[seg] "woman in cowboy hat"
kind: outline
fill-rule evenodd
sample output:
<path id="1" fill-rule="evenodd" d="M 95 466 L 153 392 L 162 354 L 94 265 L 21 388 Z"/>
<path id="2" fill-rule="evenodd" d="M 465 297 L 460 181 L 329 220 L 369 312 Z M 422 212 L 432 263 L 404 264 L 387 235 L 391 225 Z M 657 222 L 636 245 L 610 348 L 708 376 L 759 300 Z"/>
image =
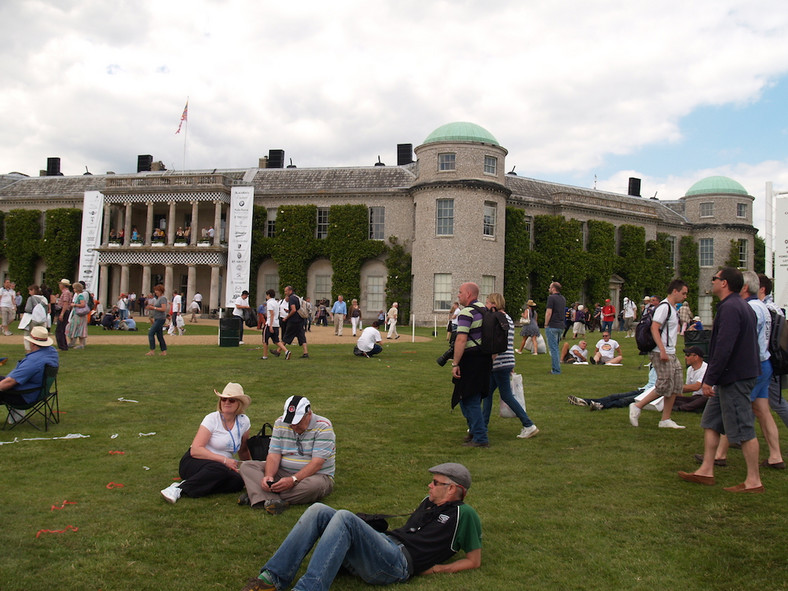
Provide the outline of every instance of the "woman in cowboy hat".
<path id="1" fill-rule="evenodd" d="M 247 446 L 250 426 L 250 420 L 244 413 L 252 401 L 239 383 L 228 383 L 222 392 L 214 391 L 218 398 L 217 411 L 205 416 L 190 447 L 180 461 L 179 471 L 181 482 L 173 484 L 161 491 L 161 495 L 169 502 L 175 504 L 182 494 L 194 498 L 216 493 L 237 493 L 243 489 L 245 483 L 238 472 L 239 462 L 233 457 L 237 455 L 242 461 L 251 459 Z"/>
<path id="2" fill-rule="evenodd" d="M 528 340 L 532 338 L 532 355 L 538 355 L 538 339 L 540 335 L 538 324 L 538 316 L 535 302 L 530 298 L 523 310 L 521 317 L 522 328 L 520 332 L 522 339 L 521 347 L 515 350 L 518 354 L 522 354 Z"/>

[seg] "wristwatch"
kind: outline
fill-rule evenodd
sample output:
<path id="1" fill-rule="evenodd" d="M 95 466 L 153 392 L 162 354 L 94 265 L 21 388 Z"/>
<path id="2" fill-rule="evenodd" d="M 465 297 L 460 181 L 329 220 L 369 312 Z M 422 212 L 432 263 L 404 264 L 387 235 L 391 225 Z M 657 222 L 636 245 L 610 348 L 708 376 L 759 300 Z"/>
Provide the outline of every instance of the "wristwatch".
<path id="1" fill-rule="evenodd" d="M 292 477 L 294 486 L 296 483 L 297 485 L 298 480 L 296 476 L 294 474 Z"/>

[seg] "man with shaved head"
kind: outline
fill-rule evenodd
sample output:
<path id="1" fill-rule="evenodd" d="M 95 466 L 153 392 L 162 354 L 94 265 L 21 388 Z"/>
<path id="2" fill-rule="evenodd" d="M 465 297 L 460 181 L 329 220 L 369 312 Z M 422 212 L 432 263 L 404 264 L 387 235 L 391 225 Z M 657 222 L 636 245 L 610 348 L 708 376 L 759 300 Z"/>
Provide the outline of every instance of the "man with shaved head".
<path id="1" fill-rule="evenodd" d="M 489 395 L 490 377 L 492 366 L 492 356 L 481 353 L 482 335 L 482 323 L 486 309 L 483 303 L 478 301 L 479 291 L 478 285 L 468 281 L 460 286 L 458 300 L 463 308 L 457 318 L 457 333 L 454 346 L 454 356 L 452 362 L 452 373 L 454 388 L 452 399 L 452 408 L 459 403 L 468 425 L 468 432 L 465 445 L 472 447 L 489 447 L 487 428 L 481 409 L 481 400 Z"/>

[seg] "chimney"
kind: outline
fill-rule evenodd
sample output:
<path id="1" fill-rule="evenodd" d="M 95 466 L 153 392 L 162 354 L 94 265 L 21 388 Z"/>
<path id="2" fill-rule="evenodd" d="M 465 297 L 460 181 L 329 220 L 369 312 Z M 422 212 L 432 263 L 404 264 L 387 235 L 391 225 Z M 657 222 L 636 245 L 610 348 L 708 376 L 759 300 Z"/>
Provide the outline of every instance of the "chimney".
<path id="1" fill-rule="evenodd" d="M 413 162 L 412 156 L 413 148 L 413 144 L 397 144 L 397 165 L 401 166 L 409 164 Z"/>
<path id="2" fill-rule="evenodd" d="M 153 157 L 150 155 L 138 155 L 137 160 L 137 173 L 151 171 L 152 161 L 153 163 Z"/>
<path id="3" fill-rule="evenodd" d="M 284 164 L 285 154 L 284 150 L 278 149 L 270 149 L 268 157 L 268 168 L 284 168 Z"/>
<path id="4" fill-rule="evenodd" d="M 635 196 L 640 197 L 641 185 L 641 179 L 633 177 L 629 177 L 628 196 Z"/>
<path id="5" fill-rule="evenodd" d="M 47 169 L 46 176 L 62 176 L 60 169 L 61 162 L 59 157 L 48 157 L 47 160 Z"/>

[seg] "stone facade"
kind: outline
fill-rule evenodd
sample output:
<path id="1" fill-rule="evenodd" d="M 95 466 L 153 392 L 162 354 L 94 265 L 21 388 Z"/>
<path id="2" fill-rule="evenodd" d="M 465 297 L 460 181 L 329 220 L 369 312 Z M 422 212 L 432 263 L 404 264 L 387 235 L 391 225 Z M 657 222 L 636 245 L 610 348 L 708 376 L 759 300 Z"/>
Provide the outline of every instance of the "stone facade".
<path id="1" fill-rule="evenodd" d="M 488 131 L 471 124 L 449 124 L 434 131 L 416 150 L 417 162 L 395 166 L 223 170 L 174 172 L 165 171 L 120 175 L 32 178 L 16 174 L 0 176 L 0 210 L 81 207 L 85 191 L 101 191 L 106 199 L 100 256 L 99 299 L 111 303 L 123 292 L 148 293 L 154 283 L 162 281 L 169 295 L 174 289 L 186 292 L 188 298 L 198 289 L 211 309 L 221 307 L 227 252 L 223 235 L 231 187 L 242 185 L 254 187 L 255 203 L 273 213 L 282 205 L 314 205 L 324 209 L 336 204 L 364 204 L 381 212 L 384 226 L 379 239 L 395 236 L 411 250 L 413 265 L 412 311 L 418 324 L 442 323 L 462 281 L 476 281 L 484 293 L 503 290 L 506 206 L 522 208 L 530 219 L 539 215 L 558 215 L 582 221 L 603 220 L 618 226 L 626 224 L 644 226 L 647 241 L 664 232 L 673 237 L 677 256 L 679 238 L 688 234 L 703 245 L 700 285 L 700 312 L 705 321 L 710 320 L 710 276 L 729 256 L 731 240 L 741 241 L 743 266 L 752 269 L 756 229 L 752 225 L 753 198 L 738 183 L 720 176 L 702 180 L 676 201 L 664 201 L 563 185 L 505 173 L 507 152 Z M 365 318 L 372 318 L 392 303 L 381 291 L 387 272 L 383 257 L 365 262 L 361 270 L 360 300 Z M 331 292 L 331 262 L 323 258 L 312 262 L 306 280 L 308 297 L 315 299 Z M 279 293 L 277 263 L 268 258 L 257 271 L 257 294 L 272 286 Z M 165 244 L 150 244 L 151 234 L 157 225 L 166 228 Z M 177 243 L 175 234 L 177 227 L 192 226 L 191 239 Z M 214 226 L 216 237 L 208 243 L 200 241 L 202 227 Z M 619 303 L 620 278 L 611 277 L 610 294 Z M 123 229 L 126 237 L 123 245 L 110 241 L 110 231 Z M 136 227 L 144 243 L 130 244 L 131 231 Z M 7 275 L 8 261 L 0 261 L 0 275 Z"/>

